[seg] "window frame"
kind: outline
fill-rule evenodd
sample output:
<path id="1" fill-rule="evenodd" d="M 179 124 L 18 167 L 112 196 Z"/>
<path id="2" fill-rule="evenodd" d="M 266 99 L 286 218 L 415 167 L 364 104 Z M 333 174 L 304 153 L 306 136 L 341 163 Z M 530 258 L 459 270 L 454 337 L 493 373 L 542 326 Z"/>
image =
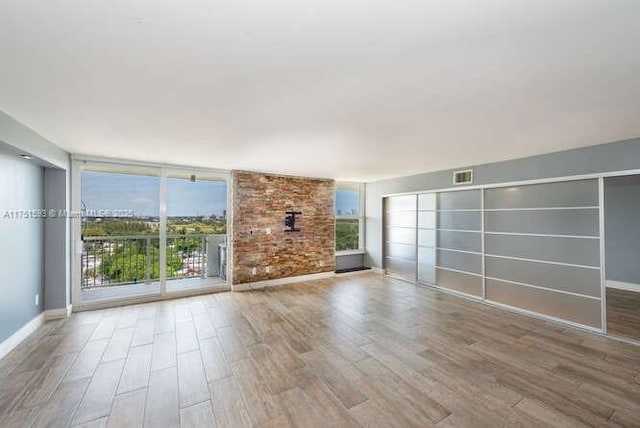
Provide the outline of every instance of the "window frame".
<path id="1" fill-rule="evenodd" d="M 354 190 L 358 191 L 358 215 L 339 215 L 335 212 L 338 210 L 334 207 L 334 212 L 336 224 L 338 220 L 358 220 L 358 248 L 349 250 L 335 250 L 336 255 L 363 254 L 365 246 L 365 192 L 366 188 L 364 183 L 354 182 L 337 181 L 335 185 L 334 198 L 334 202 L 337 201 L 337 194 L 338 190 Z"/>
<path id="2" fill-rule="evenodd" d="M 81 300 L 81 263 L 82 233 L 80 221 L 70 221 L 71 249 L 72 253 L 71 262 L 71 297 L 74 308 L 89 310 L 110 307 L 118 307 L 129 304 L 159 300 L 164 300 L 200 294 L 204 292 L 230 290 L 232 281 L 231 270 L 229 266 L 226 282 L 218 286 L 175 291 L 167 289 L 166 275 L 164 271 L 166 262 L 166 239 L 167 233 L 166 198 L 167 194 L 166 183 L 168 178 L 181 174 L 196 174 L 209 180 L 224 181 L 227 187 L 227 197 L 226 234 L 228 242 L 232 244 L 231 235 L 232 217 L 231 175 L 230 171 L 210 168 L 192 167 L 169 164 L 118 159 L 95 156 L 73 154 L 71 158 L 71 202 L 72 212 L 81 212 L 81 194 L 82 172 L 87 171 L 155 176 L 160 179 L 159 194 L 159 219 L 160 227 L 159 231 L 160 249 L 160 292 L 155 294 L 120 297 L 89 302 Z M 231 257 L 232 250 L 229 246 L 227 257 Z"/>

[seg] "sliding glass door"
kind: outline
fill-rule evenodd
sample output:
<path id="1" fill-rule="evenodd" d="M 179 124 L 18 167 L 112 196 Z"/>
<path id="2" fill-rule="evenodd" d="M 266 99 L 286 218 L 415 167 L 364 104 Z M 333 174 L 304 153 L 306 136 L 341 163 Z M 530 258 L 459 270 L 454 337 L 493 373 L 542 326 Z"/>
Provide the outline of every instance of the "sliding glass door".
<path id="1" fill-rule="evenodd" d="M 226 286 L 227 180 L 225 174 L 169 168 L 77 161 L 74 164 L 74 207 L 79 213 L 74 224 L 74 305 L 79 306 L 140 299 Z"/>
<path id="2" fill-rule="evenodd" d="M 153 171 L 141 171 L 137 173 L 107 172 L 99 170 L 84 169 L 81 173 L 81 279 L 81 301 L 90 302 L 120 298 L 160 294 L 159 258 L 160 218 L 159 213 L 160 175 L 152 175 Z"/>
<path id="3" fill-rule="evenodd" d="M 199 288 L 224 284 L 226 257 L 227 183 L 218 177 L 201 174 L 191 174 L 183 172 L 173 172 L 166 178 L 166 216 L 167 220 L 166 249 L 167 266 L 166 275 L 166 290 L 171 291 Z"/>

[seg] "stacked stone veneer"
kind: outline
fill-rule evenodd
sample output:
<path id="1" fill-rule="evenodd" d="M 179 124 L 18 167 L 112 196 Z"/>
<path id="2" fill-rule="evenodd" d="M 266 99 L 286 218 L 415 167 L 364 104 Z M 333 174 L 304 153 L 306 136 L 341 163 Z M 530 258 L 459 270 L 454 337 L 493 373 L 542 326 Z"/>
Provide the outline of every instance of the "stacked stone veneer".
<path id="1" fill-rule="evenodd" d="M 230 264 L 234 285 L 325 272 L 335 271 L 335 237 L 334 192 L 335 184 L 333 180 L 306 178 L 237 171 L 232 171 L 232 233 L 233 259 Z M 286 211 L 299 211 L 303 214 L 296 217 L 296 226 L 301 232 L 285 232 Z"/>

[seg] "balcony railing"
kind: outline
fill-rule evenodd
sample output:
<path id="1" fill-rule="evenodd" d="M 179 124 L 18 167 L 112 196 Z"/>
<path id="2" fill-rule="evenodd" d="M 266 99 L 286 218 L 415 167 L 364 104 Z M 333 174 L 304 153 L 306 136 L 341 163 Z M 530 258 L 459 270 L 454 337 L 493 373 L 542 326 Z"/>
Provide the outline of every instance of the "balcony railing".
<path id="1" fill-rule="evenodd" d="M 103 236 L 83 238 L 82 269 L 82 289 L 142 283 L 149 283 L 160 280 L 160 239 L 158 235 L 131 235 L 129 236 Z M 219 267 L 220 245 L 226 241 L 226 235 L 182 234 L 168 234 L 166 241 L 166 280 L 190 278 L 202 278 L 220 276 Z"/>

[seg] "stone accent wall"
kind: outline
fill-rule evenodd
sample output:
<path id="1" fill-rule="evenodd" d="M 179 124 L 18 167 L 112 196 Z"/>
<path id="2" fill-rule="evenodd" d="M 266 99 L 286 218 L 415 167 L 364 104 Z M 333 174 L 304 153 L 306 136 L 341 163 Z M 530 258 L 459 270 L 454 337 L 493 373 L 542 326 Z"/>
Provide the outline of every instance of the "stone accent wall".
<path id="1" fill-rule="evenodd" d="M 229 265 L 232 270 L 233 284 L 239 284 L 326 272 L 335 271 L 335 231 L 334 198 L 335 184 L 333 180 L 304 178 L 238 171 L 232 171 L 232 233 L 233 259 Z M 303 214 L 296 216 L 296 226 L 301 232 L 285 232 L 285 223 L 286 211 L 299 211 Z"/>

